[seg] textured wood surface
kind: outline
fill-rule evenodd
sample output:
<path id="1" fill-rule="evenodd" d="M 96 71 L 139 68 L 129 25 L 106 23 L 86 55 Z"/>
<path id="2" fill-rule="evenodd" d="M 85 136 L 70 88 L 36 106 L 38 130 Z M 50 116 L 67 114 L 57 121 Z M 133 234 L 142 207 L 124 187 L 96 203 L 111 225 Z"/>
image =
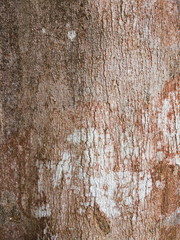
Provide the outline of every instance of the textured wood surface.
<path id="1" fill-rule="evenodd" d="M 0 0 L 0 168 L 0 239 L 55 240 L 168 240 L 179 240 L 180 236 L 178 229 L 180 222 L 180 209 L 178 205 L 179 137 L 180 133 L 179 116 L 179 0 L 169 0 L 50 0 Z"/>

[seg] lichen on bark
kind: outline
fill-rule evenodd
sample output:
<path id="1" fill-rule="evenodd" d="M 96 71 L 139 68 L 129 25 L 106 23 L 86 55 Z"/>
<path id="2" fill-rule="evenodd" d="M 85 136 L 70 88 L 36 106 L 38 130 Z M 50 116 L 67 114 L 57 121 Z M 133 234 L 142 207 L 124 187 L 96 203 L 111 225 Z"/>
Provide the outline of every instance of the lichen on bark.
<path id="1" fill-rule="evenodd" d="M 133 1 L 109 0 L 53 0 L 2 0 L 0 8 L 1 17 L 0 50 L 0 164 L 1 168 L 0 183 L 1 194 L 0 201 L 0 239 L 65 239 L 108 239 L 117 240 L 120 235 L 122 240 L 135 239 L 179 239 L 178 226 L 178 173 L 179 169 L 178 148 L 178 107 L 179 95 L 178 91 L 179 71 L 178 1 L 170 0 L 139 0 Z"/>

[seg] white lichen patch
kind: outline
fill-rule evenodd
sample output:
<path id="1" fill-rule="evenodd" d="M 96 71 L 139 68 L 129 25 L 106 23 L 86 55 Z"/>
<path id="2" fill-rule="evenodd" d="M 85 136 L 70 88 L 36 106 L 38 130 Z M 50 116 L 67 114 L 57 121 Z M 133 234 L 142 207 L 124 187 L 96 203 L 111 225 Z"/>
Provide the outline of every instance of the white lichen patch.
<path id="1" fill-rule="evenodd" d="M 177 153 L 175 156 L 169 159 L 169 163 L 172 165 L 176 165 L 180 166 L 180 157 Z"/>
<path id="2" fill-rule="evenodd" d="M 171 216 L 166 217 L 164 222 L 166 227 L 170 226 L 172 226 L 179 225 L 180 223 L 180 208 L 176 208 L 178 209 L 170 215 Z"/>
<path id="3" fill-rule="evenodd" d="M 149 195 L 152 189 L 152 182 L 151 175 L 147 171 L 137 172 L 124 171 L 114 172 L 115 155 L 115 151 L 113 141 L 111 136 L 109 132 L 102 129 L 89 128 L 87 129 L 75 129 L 73 134 L 69 135 L 67 138 L 68 141 L 73 143 L 77 148 L 79 144 L 84 143 L 85 147 L 83 152 L 82 157 L 83 166 L 79 165 L 78 176 L 77 174 L 79 186 L 81 185 L 88 186 L 86 189 L 84 186 L 84 192 L 87 198 L 90 198 L 90 201 L 82 205 L 86 208 L 90 205 L 98 204 L 99 208 L 103 212 L 109 217 L 118 217 L 121 213 L 121 208 L 124 204 L 129 207 L 133 205 L 137 199 L 141 202 L 144 202 L 145 198 Z M 75 187 L 72 188 L 80 195 L 79 187 L 77 192 L 77 185 L 75 189 Z M 121 199 L 120 203 L 115 199 Z M 78 165 L 79 161 L 76 162 Z"/>
<path id="4" fill-rule="evenodd" d="M 40 194 L 43 190 L 43 177 L 44 167 L 42 163 L 38 166 L 38 191 Z"/>
<path id="5" fill-rule="evenodd" d="M 179 155 L 175 155 L 174 160 L 176 165 L 180 166 L 180 156 Z"/>
<path id="6" fill-rule="evenodd" d="M 165 155 L 164 152 L 160 151 L 158 151 L 156 155 L 156 158 L 158 162 L 160 162 L 164 160 L 165 159 Z"/>
<path id="7" fill-rule="evenodd" d="M 168 118 L 168 114 L 172 108 L 172 106 L 169 99 L 165 99 L 163 102 L 162 108 L 160 113 L 158 115 L 158 125 L 159 129 L 161 129 L 163 133 L 163 135 L 165 139 L 168 138 L 173 137 L 171 136 L 175 133 L 173 133 L 169 130 L 168 125 L 171 124 L 170 120 Z"/>
<path id="8" fill-rule="evenodd" d="M 79 129 L 75 129 L 72 135 L 70 135 L 67 137 L 67 141 L 72 142 L 74 143 L 72 144 L 78 144 L 83 141 L 84 143 L 86 140 L 86 134 L 84 129 L 82 129 L 82 131 L 77 130 Z"/>
<path id="9" fill-rule="evenodd" d="M 48 174 L 51 170 L 55 169 L 56 166 L 54 162 L 52 161 L 42 162 L 44 161 L 37 161 L 36 164 L 36 166 L 38 170 L 38 192 L 41 193 L 45 191 L 46 191 L 46 187 L 47 187 L 45 183 L 46 183 L 45 179 L 46 179 Z"/>
<path id="10" fill-rule="evenodd" d="M 163 190 L 165 187 L 165 183 L 166 182 L 162 181 L 157 180 L 155 183 L 156 187 L 159 189 Z"/>
<path id="11" fill-rule="evenodd" d="M 75 40 L 77 33 L 76 35 L 76 31 L 72 30 L 67 32 L 69 33 L 67 35 L 69 40 L 70 39 L 71 41 Z"/>
<path id="12" fill-rule="evenodd" d="M 67 184 L 70 184 L 72 174 L 71 176 L 72 169 L 71 160 L 72 156 L 73 157 L 69 152 L 65 151 L 62 156 L 62 158 L 59 162 L 56 168 L 55 175 L 54 173 L 53 179 L 53 183 L 54 187 L 58 186 L 59 181 L 61 178 L 63 173 L 65 177 L 65 179 Z"/>
<path id="13" fill-rule="evenodd" d="M 85 209 L 81 208 L 79 208 L 77 212 L 81 215 L 85 213 Z"/>
<path id="14" fill-rule="evenodd" d="M 51 216 L 51 209 L 49 204 L 45 204 L 47 205 L 43 205 L 37 208 L 33 211 L 33 215 L 37 218 L 47 217 Z"/>
<path id="15" fill-rule="evenodd" d="M 44 35 L 46 33 L 46 29 L 43 27 L 41 30 Z"/>
<path id="16" fill-rule="evenodd" d="M 91 196 L 92 196 L 94 201 L 99 205 L 100 210 L 106 214 L 109 217 L 113 216 L 114 217 L 118 217 L 120 213 L 118 206 L 114 198 L 117 190 L 117 186 L 118 182 L 115 180 L 113 172 L 106 175 L 106 173 L 105 172 L 101 172 L 102 175 L 98 177 L 95 177 L 91 176 L 90 181 L 91 185 L 90 190 Z M 106 188 L 104 188 L 104 186 L 106 183 Z"/>
<path id="17" fill-rule="evenodd" d="M 165 159 L 165 154 L 161 151 L 158 152 L 156 157 L 157 161 L 159 161 L 168 160 L 170 164 L 177 164 L 178 166 L 179 160 L 179 156 L 177 159 L 177 154 L 175 157 L 171 157 L 177 153 L 177 147 L 179 144 L 179 139 L 180 133 L 179 122 L 178 106 L 177 97 L 175 92 L 168 94 L 168 98 L 164 99 L 158 110 L 159 111 L 157 121 L 158 129 L 162 134 L 163 136 L 162 141 L 158 141 L 157 146 L 159 150 L 163 148 L 165 146 L 170 146 L 170 148 L 169 153 L 172 155 L 168 156 L 172 159 L 167 159 L 167 156 Z"/>
<path id="18" fill-rule="evenodd" d="M 122 205 L 124 200 L 125 204 L 126 205 L 131 206 L 137 200 L 141 200 L 139 201 L 144 202 L 146 196 L 148 196 L 152 190 L 152 181 L 150 173 L 143 171 L 138 173 L 138 172 L 131 173 L 133 172 L 126 171 L 126 172 L 118 172 L 120 184 L 122 190 L 121 190 L 119 194 L 122 199 L 123 199 L 122 203 Z"/>
<path id="19" fill-rule="evenodd" d="M 138 196 L 139 200 L 143 202 L 146 196 L 149 195 L 152 190 L 152 181 L 151 176 L 149 172 L 139 172 L 141 173 L 137 173 L 137 176 L 136 185 L 138 189 Z"/>

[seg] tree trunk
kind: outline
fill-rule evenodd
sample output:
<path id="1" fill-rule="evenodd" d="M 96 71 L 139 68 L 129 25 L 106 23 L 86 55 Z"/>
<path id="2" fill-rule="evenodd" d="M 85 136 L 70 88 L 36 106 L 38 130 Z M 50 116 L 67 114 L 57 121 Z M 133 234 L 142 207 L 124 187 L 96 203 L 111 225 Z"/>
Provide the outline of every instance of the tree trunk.
<path id="1" fill-rule="evenodd" d="M 42 0 L 0 0 L 1 25 L 0 114 L 0 150 L 1 158 L 0 191 L 0 239 L 5 240 L 33 239 L 46 240 L 141 240 L 179 240 L 180 236 L 178 230 L 180 211 L 178 207 L 178 169 L 180 162 L 178 154 L 178 123 L 178 84 L 179 74 L 178 51 L 178 18 L 179 0 L 169 0 Z"/>

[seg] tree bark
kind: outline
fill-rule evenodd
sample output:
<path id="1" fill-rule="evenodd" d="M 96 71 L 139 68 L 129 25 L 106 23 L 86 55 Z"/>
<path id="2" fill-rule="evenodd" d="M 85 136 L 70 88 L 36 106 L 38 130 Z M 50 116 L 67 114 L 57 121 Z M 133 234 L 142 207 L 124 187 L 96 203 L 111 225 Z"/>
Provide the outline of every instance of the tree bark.
<path id="1" fill-rule="evenodd" d="M 178 207 L 178 174 L 180 161 L 178 156 L 179 136 L 178 104 L 179 98 L 178 86 L 179 82 L 179 49 L 178 20 L 179 0 L 169 0 L 53 0 L 0 0 L 1 25 L 0 62 L 0 157 L 1 172 L 0 177 L 0 239 L 55 240 L 95 240 L 176 240 L 180 239 L 180 234 L 178 230 L 180 211 Z"/>

